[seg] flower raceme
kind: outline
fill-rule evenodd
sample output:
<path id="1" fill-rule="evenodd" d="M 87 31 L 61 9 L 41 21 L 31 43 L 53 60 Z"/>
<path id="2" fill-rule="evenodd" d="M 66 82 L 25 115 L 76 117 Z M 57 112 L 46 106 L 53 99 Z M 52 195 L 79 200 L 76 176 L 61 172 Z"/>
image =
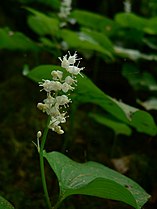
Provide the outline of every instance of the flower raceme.
<path id="1" fill-rule="evenodd" d="M 58 57 L 61 62 L 61 67 L 65 69 L 67 73 L 64 75 L 64 72 L 58 70 L 54 70 L 51 72 L 52 78 L 52 80 L 44 80 L 38 84 L 42 87 L 42 90 L 46 91 L 47 95 L 47 98 L 43 100 L 43 103 L 39 103 L 38 102 L 37 107 L 48 115 L 50 116 L 50 120 L 49 127 L 51 129 L 59 134 L 63 134 L 64 132 L 61 127 L 60 124 L 65 123 L 68 116 L 67 117 L 67 113 L 65 110 L 72 101 L 71 100 L 68 96 L 70 95 L 70 91 L 73 91 L 77 85 L 77 74 L 81 75 L 81 71 L 85 68 L 84 67 L 80 68 L 78 67 L 80 62 L 81 58 L 77 58 L 77 53 L 75 52 L 72 56 L 69 51 L 63 58 Z M 77 65 L 75 67 L 75 62 L 79 61 Z M 68 72 L 69 75 L 67 75 Z"/>

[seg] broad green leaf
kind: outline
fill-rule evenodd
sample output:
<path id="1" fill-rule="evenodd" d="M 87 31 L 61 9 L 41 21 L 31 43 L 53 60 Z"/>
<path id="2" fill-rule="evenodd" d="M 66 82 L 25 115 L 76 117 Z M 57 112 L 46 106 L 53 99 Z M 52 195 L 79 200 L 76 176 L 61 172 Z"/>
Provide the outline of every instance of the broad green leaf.
<path id="1" fill-rule="evenodd" d="M 86 34 L 87 34 L 93 38 L 95 40 L 102 46 L 105 48 L 103 49 L 105 49 L 112 53 L 114 52 L 113 45 L 109 38 L 104 34 L 99 32 L 90 30 L 86 28 L 82 28 L 82 31 Z"/>
<path id="2" fill-rule="evenodd" d="M 75 162 L 64 155 L 58 152 L 52 152 L 48 153 L 44 152 L 44 157 L 45 157 L 58 178 L 60 190 L 60 201 L 64 200 L 67 197 L 71 195 L 78 194 L 89 195 L 94 196 L 121 201 L 132 206 L 137 209 L 140 209 L 146 202 L 150 196 L 136 183 L 127 177 L 101 164 L 94 162 L 87 162 L 82 164 Z"/>
<path id="3" fill-rule="evenodd" d="M 0 209 L 14 209 L 14 207 L 10 204 L 12 203 L 9 203 L 6 199 L 1 196 L 0 197 Z"/>
<path id="4" fill-rule="evenodd" d="M 12 31 L 8 28 L 0 28 L 0 49 L 18 50 L 24 50 L 22 51 L 32 50 L 36 50 L 40 49 L 38 47 L 33 41 L 23 34 L 19 32 L 14 32 Z"/>
<path id="5" fill-rule="evenodd" d="M 127 136 L 131 135 L 132 130 L 131 129 L 130 127 L 123 123 L 119 121 L 115 118 L 110 116 L 109 118 L 109 116 L 105 114 L 106 115 L 102 115 L 94 113 L 90 113 L 89 116 L 99 123 L 106 126 L 110 128 L 114 131 L 116 135 L 120 134 L 129 135 Z"/>
<path id="6" fill-rule="evenodd" d="M 79 10 L 74 10 L 73 12 L 72 10 L 71 16 L 76 19 L 79 24 L 88 28 L 95 29 L 93 30 L 101 31 L 108 35 L 112 34 L 113 32 L 114 34 L 118 27 L 118 26 L 114 21 L 106 17 L 102 16 L 98 14 L 87 11 Z"/>
<path id="7" fill-rule="evenodd" d="M 120 24 L 121 26 L 130 28 L 134 28 L 140 30 L 144 30 L 144 29 L 146 26 L 148 22 L 148 20 L 147 19 L 136 15 L 132 13 L 118 13 L 115 17 L 116 22 Z"/>
<path id="8" fill-rule="evenodd" d="M 112 57 L 112 55 L 109 50 L 108 50 L 104 47 L 96 40 L 91 36 L 89 34 L 82 32 L 74 32 L 69 30 L 63 29 L 62 31 L 61 29 L 61 34 L 60 34 L 63 40 L 67 43 L 70 48 L 79 49 L 77 50 L 82 49 L 91 50 L 99 52 L 110 57 Z"/>
<path id="9" fill-rule="evenodd" d="M 107 112 L 116 118 L 123 123 L 125 123 L 134 127 L 139 131 L 151 135 L 156 135 L 157 131 L 157 128 L 155 123 L 152 117 L 149 113 L 145 112 L 121 102 L 120 102 L 115 99 L 114 99 L 103 92 L 89 79 L 84 75 L 84 77 L 78 76 L 78 85 L 73 96 L 73 101 L 77 102 L 79 104 L 88 103 L 92 103 L 98 105 L 102 108 Z M 35 68 L 27 74 L 28 77 L 33 80 L 38 82 L 42 80 L 43 79 L 51 79 L 51 71 L 54 70 L 64 70 L 60 66 L 56 66 L 44 65 Z M 144 121 L 144 124 L 142 120 L 143 118 L 147 118 L 148 119 Z"/>
<path id="10" fill-rule="evenodd" d="M 53 35 L 57 33 L 59 29 L 59 23 L 58 19 L 57 19 L 53 17 L 48 16 L 40 12 L 30 8 L 27 8 L 27 10 L 31 12 L 32 13 L 34 14 L 32 16 L 31 14 L 28 18 L 28 23 L 32 30 L 38 34 L 41 35 Z"/>

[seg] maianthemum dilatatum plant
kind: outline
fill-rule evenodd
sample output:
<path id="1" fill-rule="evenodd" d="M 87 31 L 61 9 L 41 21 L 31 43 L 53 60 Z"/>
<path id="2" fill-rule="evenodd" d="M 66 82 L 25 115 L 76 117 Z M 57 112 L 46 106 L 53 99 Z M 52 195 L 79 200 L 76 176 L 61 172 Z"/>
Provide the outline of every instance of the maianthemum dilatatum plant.
<path id="1" fill-rule="evenodd" d="M 72 56 L 69 51 L 63 58 L 59 57 L 62 66 L 53 66 L 52 70 L 48 76 L 42 76 L 46 72 L 47 68 L 43 67 L 34 70 L 27 76 L 37 81 L 39 76 L 43 78 L 39 83 L 40 89 L 46 93 L 46 98 L 37 104 L 38 108 L 48 115 L 47 123 L 43 132 L 39 131 L 37 133 L 37 143 L 33 143 L 36 145 L 40 158 L 40 164 L 41 176 L 44 194 L 47 205 L 47 209 L 57 209 L 65 198 L 71 195 L 79 194 L 82 195 L 87 195 L 121 201 L 137 209 L 140 209 L 146 203 L 150 196 L 135 182 L 129 178 L 101 164 L 91 161 L 84 163 L 79 163 L 74 161 L 63 154 L 55 151 L 49 152 L 45 151 L 45 145 L 47 138 L 48 131 L 50 130 L 58 134 L 65 134 L 61 124 L 66 123 L 68 116 L 67 109 L 72 101 L 72 97 L 70 96 L 70 92 L 74 91 L 78 86 L 80 79 L 86 79 L 82 72 L 85 67 L 79 67 L 81 58 L 79 59 L 76 51 Z M 59 193 L 57 203 L 51 203 L 47 186 L 44 165 L 44 160 L 46 159 L 57 177 L 59 185 Z M 0 209 L 13 209 L 15 208 L 2 197 L 0 197 Z"/>
<path id="2" fill-rule="evenodd" d="M 72 56 L 69 51 L 63 58 L 59 58 L 61 62 L 61 66 L 60 70 L 52 70 L 51 75 L 51 80 L 47 79 L 39 82 L 39 86 L 43 88 L 41 90 L 46 91 L 46 99 L 44 99 L 42 103 L 38 103 L 37 107 L 48 115 L 48 121 L 42 136 L 41 131 L 37 133 L 37 146 L 40 157 L 40 164 L 43 188 L 48 209 L 49 208 L 57 209 L 65 198 L 71 195 L 78 194 L 82 194 L 89 195 L 116 200 L 122 201 L 132 206 L 137 209 L 140 209 L 148 199 L 149 195 L 136 183 L 130 179 L 109 168 L 105 167 L 105 166 L 95 162 L 87 162 L 83 164 L 75 162 L 59 152 L 54 151 L 52 152 L 46 152 L 44 148 L 47 137 L 48 130 L 50 129 L 58 134 L 63 134 L 64 132 L 61 125 L 66 122 L 68 116 L 66 109 L 72 101 L 70 97 L 70 92 L 77 88 L 77 80 L 78 76 L 82 76 L 82 71 L 85 67 L 79 67 L 80 62 L 81 58 L 78 58 L 76 51 Z M 46 159 L 51 167 L 55 173 L 58 179 L 60 191 L 57 203 L 52 207 L 47 189 L 45 176 L 44 169 L 44 158 Z M 41 145 L 39 139 L 41 136 Z"/>

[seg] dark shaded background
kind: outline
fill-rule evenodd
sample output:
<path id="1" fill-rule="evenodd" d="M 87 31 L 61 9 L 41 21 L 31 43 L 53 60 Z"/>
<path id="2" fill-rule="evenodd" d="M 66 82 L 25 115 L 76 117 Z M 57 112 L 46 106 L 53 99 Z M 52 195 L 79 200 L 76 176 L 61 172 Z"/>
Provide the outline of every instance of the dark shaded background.
<path id="1" fill-rule="evenodd" d="M 44 203 L 40 175 L 38 154 L 36 149 L 32 142 L 36 140 L 36 132 L 44 127 L 45 117 L 41 112 L 37 110 L 36 105 L 41 100 L 43 95 L 39 92 L 39 87 L 34 83 L 22 75 L 23 65 L 28 64 L 31 68 L 40 64 L 56 63 L 48 52 L 44 52 L 37 54 L 34 52 L 22 52 L 18 51 L 0 50 L 0 68 L 1 72 L 0 81 L 0 161 L 0 194 L 6 198 L 14 205 L 16 209 L 36 208 L 41 209 L 46 208 Z M 64 141 L 70 131 L 61 137 L 49 132 L 49 139 L 47 145 L 47 150 L 55 150 L 62 151 L 75 160 L 81 162 L 88 160 L 93 160 L 103 163 L 112 168 L 114 168 L 113 164 L 111 160 L 114 157 L 128 156 L 129 162 L 129 169 L 125 174 L 139 183 L 146 191 L 152 195 L 151 200 L 146 204 L 145 209 L 155 209 L 157 206 L 157 168 L 156 164 L 157 154 L 156 150 L 157 146 L 156 137 L 152 138 L 146 135 L 140 134 L 135 131 L 131 137 L 119 136 L 116 145 L 113 157 L 109 151 L 113 149 L 114 137 L 113 132 L 109 129 L 96 123 L 87 117 L 86 113 L 89 108 L 94 108 L 91 104 L 87 104 L 80 107 L 76 114 L 74 128 L 73 139 L 63 148 Z M 111 96 L 121 100 L 134 106 L 136 97 L 135 93 L 128 83 L 126 79 L 121 75 L 120 70 L 123 59 L 116 63 L 105 63 L 99 64 L 104 67 L 101 68 L 98 75 L 93 75 L 91 71 L 92 65 L 91 59 L 84 63 L 86 67 L 86 74 L 104 91 Z M 40 1 L 24 0 L 19 1 L 11 0 L 1 1 L 0 10 L 0 27 L 8 26 L 13 30 L 22 32 L 34 40 L 37 38 L 27 25 L 27 13 L 23 6 L 27 5 L 43 11 L 48 11 L 52 9 L 47 5 L 43 6 Z M 88 209 L 95 208 L 112 209 L 117 208 L 126 209 L 132 208 L 124 204 L 113 201 L 93 197 L 79 196 L 75 196 L 65 200 L 61 208 L 77 209 L 82 208 Z M 119 0 L 79 1 L 74 0 L 73 3 L 74 8 L 78 8 L 91 11 L 105 15 L 111 18 L 117 13 L 123 10 L 123 1 Z M 152 9 L 153 1 L 139 0 L 134 0 L 132 3 L 134 12 L 142 16 L 147 17 L 153 16 L 157 10 Z M 55 194 L 56 199 L 58 188 L 56 178 L 46 163 L 47 179 L 50 193 Z M 145 62 L 140 64 L 145 67 Z M 151 68 L 152 62 L 147 68 Z M 156 112 L 152 113 L 156 116 Z M 145 96 L 144 91 L 142 96 Z"/>

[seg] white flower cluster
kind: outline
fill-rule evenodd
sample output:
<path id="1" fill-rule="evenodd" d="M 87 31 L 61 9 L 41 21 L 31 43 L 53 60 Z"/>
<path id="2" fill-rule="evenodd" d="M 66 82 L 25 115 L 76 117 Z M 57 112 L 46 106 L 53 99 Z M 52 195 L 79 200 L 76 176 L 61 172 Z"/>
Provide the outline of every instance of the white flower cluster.
<path id="1" fill-rule="evenodd" d="M 124 12 L 129 13 L 131 12 L 132 8 L 131 0 L 124 0 L 123 5 L 124 3 Z"/>
<path id="2" fill-rule="evenodd" d="M 58 14 L 60 18 L 66 19 L 69 15 L 72 8 L 71 7 L 72 0 L 62 0 L 59 14 Z"/>
<path id="3" fill-rule="evenodd" d="M 51 117 L 49 125 L 49 128 L 58 133 L 59 134 L 63 134 L 64 132 L 59 124 L 67 122 L 66 121 L 66 117 L 67 119 L 66 113 L 64 110 L 68 105 L 71 101 L 66 94 L 67 92 L 69 96 L 69 91 L 75 90 L 74 89 L 77 83 L 76 77 L 84 69 L 84 67 L 80 68 L 78 67 L 79 63 L 79 61 L 76 67 L 75 64 L 76 62 L 82 58 L 77 58 L 77 53 L 75 52 L 73 56 L 68 52 L 70 54 L 63 56 L 63 59 L 59 57 L 59 58 L 61 62 L 61 67 L 65 68 L 69 75 L 64 76 L 63 72 L 58 70 L 54 71 L 51 72 L 52 78 L 52 80 L 44 80 L 38 84 L 43 87 L 42 91 L 43 90 L 47 92 L 47 98 L 42 102 L 44 103 L 38 103 L 37 107 L 44 112 L 45 112 Z"/>

